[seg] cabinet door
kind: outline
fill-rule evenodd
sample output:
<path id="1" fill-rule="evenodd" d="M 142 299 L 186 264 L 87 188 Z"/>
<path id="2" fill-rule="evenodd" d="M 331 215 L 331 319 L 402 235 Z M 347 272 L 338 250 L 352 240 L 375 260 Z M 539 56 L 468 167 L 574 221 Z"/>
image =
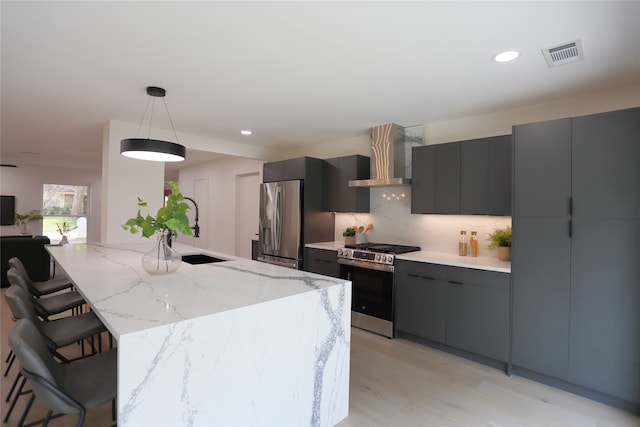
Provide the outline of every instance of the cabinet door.
<path id="1" fill-rule="evenodd" d="M 463 268 L 448 267 L 448 279 L 446 321 L 446 343 L 451 346 L 505 362 L 508 360 L 509 348 L 509 291 L 510 281 L 509 274 Z"/>
<path id="2" fill-rule="evenodd" d="M 634 402 L 640 402 L 640 268 L 638 264 L 638 243 L 640 239 L 640 220 L 616 219 L 575 219 L 572 252 L 570 353 L 570 380 L 577 384 Z"/>
<path id="3" fill-rule="evenodd" d="M 304 270 L 315 273 L 338 278 L 340 277 L 340 268 L 337 259 L 337 253 L 332 250 L 328 250 L 313 248 L 305 248 L 305 257 L 303 260 L 304 266 Z"/>
<path id="4" fill-rule="evenodd" d="M 481 139 L 461 142 L 460 148 L 461 152 L 460 171 L 461 175 L 460 182 L 460 213 L 464 215 L 481 214 L 489 214 L 489 139 L 485 138 Z"/>
<path id="5" fill-rule="evenodd" d="M 566 219 L 542 218 L 525 218 L 513 217 L 512 263 L 513 305 L 512 363 L 517 366 L 565 380 L 568 374 L 569 311 L 570 305 L 570 242 Z"/>
<path id="6" fill-rule="evenodd" d="M 496 216 L 510 216 L 512 212 L 512 135 L 505 135 L 489 138 L 488 197 L 488 214 Z"/>
<path id="7" fill-rule="evenodd" d="M 435 181 L 436 145 L 427 146 L 413 147 L 412 153 L 411 212 L 412 214 L 429 213 L 435 213 L 435 193 L 436 190 Z"/>
<path id="8" fill-rule="evenodd" d="M 300 157 L 281 161 L 266 163 L 263 166 L 263 182 L 271 182 L 292 180 L 305 179 L 307 158 L 305 157 Z"/>
<path id="9" fill-rule="evenodd" d="M 369 212 L 370 206 L 370 191 L 368 188 L 348 187 L 349 180 L 368 179 L 370 176 L 370 158 L 363 156 L 357 155 L 351 156 L 341 157 L 339 161 L 338 200 L 338 212 Z"/>
<path id="10" fill-rule="evenodd" d="M 573 162 L 573 217 L 635 219 L 640 218 L 640 201 L 639 195 L 640 171 L 640 108 L 630 109 L 574 118 L 572 122 L 572 128 L 574 144 L 572 148 Z"/>
<path id="11" fill-rule="evenodd" d="M 460 214 L 460 142 L 436 145 L 435 184 L 435 214 Z"/>
<path id="12" fill-rule="evenodd" d="M 441 343 L 445 343 L 445 321 L 446 299 L 446 267 L 439 265 L 402 261 L 398 260 L 396 265 L 395 320 L 396 330 L 408 333 L 418 337 Z"/>
<path id="13" fill-rule="evenodd" d="M 565 380 L 568 376 L 568 361 L 571 241 L 569 235 L 569 203 L 571 191 L 571 123 L 569 118 L 547 122 L 517 126 L 513 130 L 514 170 L 514 205 L 512 253 L 512 363 L 517 366 Z"/>
<path id="14" fill-rule="evenodd" d="M 571 191 L 571 119 L 563 119 L 546 122 L 515 126 L 513 131 L 514 139 L 514 216 L 541 217 L 564 217 L 568 220 Z"/>

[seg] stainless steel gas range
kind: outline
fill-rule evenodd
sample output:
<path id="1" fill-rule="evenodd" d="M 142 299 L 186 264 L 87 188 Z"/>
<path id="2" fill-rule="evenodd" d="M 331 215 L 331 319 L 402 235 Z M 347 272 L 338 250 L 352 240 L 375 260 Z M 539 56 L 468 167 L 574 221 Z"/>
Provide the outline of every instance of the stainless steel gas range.
<path id="1" fill-rule="evenodd" d="M 338 250 L 338 262 L 341 266 L 341 277 L 352 281 L 352 325 L 387 337 L 392 338 L 394 333 L 394 317 L 393 308 L 395 259 L 396 255 L 420 250 L 421 247 L 374 243 L 366 243 Z"/>

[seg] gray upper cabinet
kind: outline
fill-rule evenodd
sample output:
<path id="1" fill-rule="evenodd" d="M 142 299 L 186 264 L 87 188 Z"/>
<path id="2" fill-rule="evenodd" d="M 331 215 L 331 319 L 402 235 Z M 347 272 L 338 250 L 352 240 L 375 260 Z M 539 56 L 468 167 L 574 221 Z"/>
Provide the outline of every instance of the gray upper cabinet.
<path id="1" fill-rule="evenodd" d="M 435 213 L 436 207 L 436 188 L 435 184 L 436 178 L 435 168 L 436 160 L 436 152 L 435 145 L 412 147 L 412 179 L 411 186 L 412 190 L 411 203 L 411 214 L 426 213 Z"/>
<path id="2" fill-rule="evenodd" d="M 574 140 L 573 151 L 573 217 L 633 219 L 640 218 L 640 188 L 640 108 L 581 117 L 573 119 L 572 131 Z"/>
<path id="3" fill-rule="evenodd" d="M 324 176 L 325 183 L 324 187 L 326 190 L 323 194 L 323 198 L 324 210 L 334 212 L 369 212 L 370 208 L 370 192 L 369 188 L 348 187 L 348 180 L 368 179 L 370 176 L 370 161 L 369 157 L 357 155 L 325 159 Z"/>
<path id="4" fill-rule="evenodd" d="M 489 142 L 489 150 L 488 197 L 489 197 L 488 214 L 496 216 L 511 216 L 512 210 L 512 135 L 504 135 L 490 138 L 487 138 Z"/>
<path id="5" fill-rule="evenodd" d="M 304 157 L 297 158 L 280 161 L 265 163 L 263 166 L 263 183 L 272 182 L 305 179 L 307 172 L 309 160 L 312 158 Z"/>
<path id="6" fill-rule="evenodd" d="M 414 147 L 412 161 L 412 200 L 411 213 L 505 215 L 511 215 L 511 173 L 511 135 L 500 136 L 452 143 Z"/>
<path id="7" fill-rule="evenodd" d="M 571 118 L 516 126 L 513 128 L 514 144 L 514 216 L 523 217 L 552 217 L 568 219 L 571 193 Z"/>
<path id="8" fill-rule="evenodd" d="M 489 141 L 486 139 L 477 140 L 472 143 L 463 143 L 461 146 L 461 178 L 460 183 L 461 187 L 460 194 L 461 200 L 460 213 L 464 215 L 477 214 L 487 214 L 489 211 L 489 174 L 490 170 L 489 161 Z"/>
<path id="9" fill-rule="evenodd" d="M 640 407 L 640 271 L 638 267 L 638 243 L 640 236 L 640 108 L 625 110 L 514 127 L 514 201 L 512 263 L 513 302 L 512 357 L 513 366 L 560 379 L 606 396 L 607 402 L 637 411 Z"/>
<path id="10" fill-rule="evenodd" d="M 449 143 L 435 145 L 436 153 L 435 176 L 435 193 L 436 199 L 435 214 L 447 214 L 460 212 L 460 182 L 461 178 L 460 173 L 461 169 L 460 160 L 460 143 Z"/>

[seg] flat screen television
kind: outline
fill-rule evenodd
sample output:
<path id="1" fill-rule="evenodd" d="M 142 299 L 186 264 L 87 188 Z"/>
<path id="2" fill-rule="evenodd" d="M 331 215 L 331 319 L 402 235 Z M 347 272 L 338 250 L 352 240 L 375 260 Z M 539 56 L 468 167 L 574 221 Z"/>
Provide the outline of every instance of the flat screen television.
<path id="1" fill-rule="evenodd" d="M 0 225 L 13 225 L 15 221 L 15 196 L 8 196 L 2 195 L 0 198 Z"/>

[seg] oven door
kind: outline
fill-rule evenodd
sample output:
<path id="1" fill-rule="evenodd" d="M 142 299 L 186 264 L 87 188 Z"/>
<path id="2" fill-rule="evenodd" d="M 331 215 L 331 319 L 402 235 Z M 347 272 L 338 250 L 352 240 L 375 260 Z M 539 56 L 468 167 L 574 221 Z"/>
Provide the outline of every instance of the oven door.
<path id="1" fill-rule="evenodd" d="M 389 337 L 393 337 L 393 272 L 341 264 L 341 277 L 352 282 L 352 325 L 367 330 Z"/>

